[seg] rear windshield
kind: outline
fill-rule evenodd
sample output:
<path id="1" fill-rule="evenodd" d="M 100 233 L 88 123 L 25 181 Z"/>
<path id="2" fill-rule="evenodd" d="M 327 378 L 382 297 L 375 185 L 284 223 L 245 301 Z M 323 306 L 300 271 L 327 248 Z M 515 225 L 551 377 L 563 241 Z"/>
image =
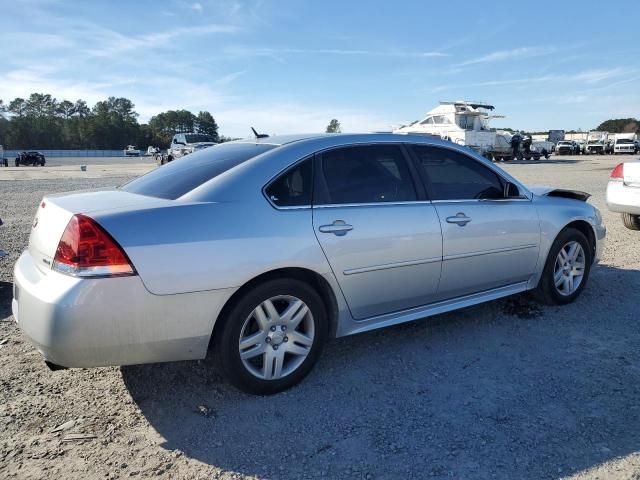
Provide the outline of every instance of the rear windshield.
<path id="1" fill-rule="evenodd" d="M 272 149 L 274 145 L 243 143 L 225 143 L 182 157 L 154 170 L 123 185 L 121 189 L 128 192 L 149 196 L 173 200 L 182 196 L 213 178 L 253 157 Z"/>

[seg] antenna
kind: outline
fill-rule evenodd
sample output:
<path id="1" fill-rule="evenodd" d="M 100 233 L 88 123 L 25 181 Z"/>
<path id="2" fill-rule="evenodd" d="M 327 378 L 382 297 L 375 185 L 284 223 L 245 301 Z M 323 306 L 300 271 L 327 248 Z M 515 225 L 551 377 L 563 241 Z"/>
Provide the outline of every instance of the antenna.
<path id="1" fill-rule="evenodd" d="M 270 136 L 267 134 L 260 134 L 256 131 L 254 127 L 251 127 L 251 129 L 257 140 L 258 139 L 263 138 L 267 138 Z"/>

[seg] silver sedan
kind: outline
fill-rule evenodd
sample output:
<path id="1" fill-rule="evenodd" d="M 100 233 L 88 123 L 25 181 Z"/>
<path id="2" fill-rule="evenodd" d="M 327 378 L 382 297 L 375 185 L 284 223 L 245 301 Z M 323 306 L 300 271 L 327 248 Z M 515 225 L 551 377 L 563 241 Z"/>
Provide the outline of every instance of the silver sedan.
<path id="1" fill-rule="evenodd" d="M 105 366 L 205 358 L 210 347 L 230 382 L 248 392 L 263 394 L 278 392 L 300 382 L 311 370 L 328 338 L 348 335 L 419 319 L 530 290 L 546 303 L 563 304 L 574 301 L 585 287 L 592 264 L 598 260 L 606 233 L 598 210 L 587 202 L 587 193 L 546 188 L 529 189 L 490 162 L 463 147 L 422 136 L 383 134 L 272 137 L 221 144 L 167 164 L 115 190 L 46 196 L 38 207 L 28 247 L 15 266 L 13 313 L 20 327 L 52 368 Z"/>

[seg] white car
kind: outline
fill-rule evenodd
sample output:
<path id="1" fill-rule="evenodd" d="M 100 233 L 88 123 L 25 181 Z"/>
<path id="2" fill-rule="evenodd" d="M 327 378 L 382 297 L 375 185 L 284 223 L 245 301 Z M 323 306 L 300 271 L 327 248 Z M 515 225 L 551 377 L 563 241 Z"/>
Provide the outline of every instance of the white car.
<path id="1" fill-rule="evenodd" d="M 640 230 L 640 161 L 636 161 L 626 162 L 618 164 L 611 173 L 610 179 L 607 187 L 606 198 L 608 207 L 611 211 L 621 213 L 624 225 L 631 230 Z"/>

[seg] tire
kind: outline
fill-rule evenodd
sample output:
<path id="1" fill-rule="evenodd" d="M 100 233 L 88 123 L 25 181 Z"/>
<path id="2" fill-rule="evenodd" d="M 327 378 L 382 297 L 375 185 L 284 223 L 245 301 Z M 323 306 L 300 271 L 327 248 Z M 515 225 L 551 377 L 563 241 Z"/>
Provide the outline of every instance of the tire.
<path id="1" fill-rule="evenodd" d="M 622 218 L 624 226 L 629 229 L 637 231 L 640 230 L 640 215 L 634 215 L 626 213 L 622 213 Z"/>
<path id="2" fill-rule="evenodd" d="M 166 161 L 167 163 L 172 161 L 173 159 L 174 158 L 170 155 L 168 155 Z"/>
<path id="3" fill-rule="evenodd" d="M 582 232 L 573 228 L 566 228 L 559 233 L 550 249 L 539 283 L 534 293 L 538 300 L 548 305 L 561 305 L 573 302 L 580 294 L 587 283 L 592 262 L 592 250 L 588 240 Z M 563 292 L 559 290 L 566 285 L 556 286 L 555 278 L 559 273 L 561 274 L 559 280 L 563 280 L 565 276 L 562 268 L 557 269 L 557 262 L 561 249 L 564 249 L 573 242 L 579 244 L 582 249 L 583 257 L 583 262 L 582 276 L 578 285 L 575 289 Z"/>
<path id="4" fill-rule="evenodd" d="M 44 167 L 46 162 L 45 161 L 44 159 L 40 161 L 40 166 Z"/>
<path id="5" fill-rule="evenodd" d="M 4 158 L 3 161 L 4 167 L 8 167 L 9 165 L 8 159 L 6 158 Z"/>
<path id="6" fill-rule="evenodd" d="M 20 161 L 19 158 L 16 158 L 15 161 L 15 167 L 18 167 L 20 165 Z"/>
<path id="7" fill-rule="evenodd" d="M 307 284 L 299 280 L 286 278 L 270 280 L 258 285 L 245 293 L 224 315 L 220 320 L 222 324 L 217 328 L 214 340 L 214 352 L 224 375 L 230 383 L 246 393 L 261 395 L 274 394 L 292 387 L 304 379 L 311 370 L 319 357 L 328 335 L 328 319 L 324 304 L 319 294 Z M 281 326 L 285 321 L 279 317 L 274 323 L 262 315 L 265 327 L 261 329 L 256 311 L 268 312 L 268 308 L 262 306 L 272 300 L 271 306 L 281 313 L 293 304 L 297 299 L 309 308 L 297 327 L 291 327 L 285 331 Z M 249 339 L 256 335 L 262 335 L 254 344 L 249 343 L 243 353 L 246 354 L 257 348 L 259 352 L 246 360 L 241 359 L 240 342 L 242 338 Z M 312 338 L 310 347 L 289 338 L 293 331 L 307 342 Z M 265 379 L 264 376 L 276 375 L 278 362 L 283 374 L 276 379 Z M 290 349 L 307 350 L 304 354 L 291 354 Z M 270 360 L 269 374 L 265 366 L 266 360 Z M 292 316 L 298 317 L 301 309 Z M 288 373 L 283 372 L 288 368 L 292 370 Z M 281 358 L 282 364 L 275 358 Z"/>
<path id="8" fill-rule="evenodd" d="M 544 156 L 545 159 L 549 159 L 550 158 L 550 154 L 546 153 Z"/>

